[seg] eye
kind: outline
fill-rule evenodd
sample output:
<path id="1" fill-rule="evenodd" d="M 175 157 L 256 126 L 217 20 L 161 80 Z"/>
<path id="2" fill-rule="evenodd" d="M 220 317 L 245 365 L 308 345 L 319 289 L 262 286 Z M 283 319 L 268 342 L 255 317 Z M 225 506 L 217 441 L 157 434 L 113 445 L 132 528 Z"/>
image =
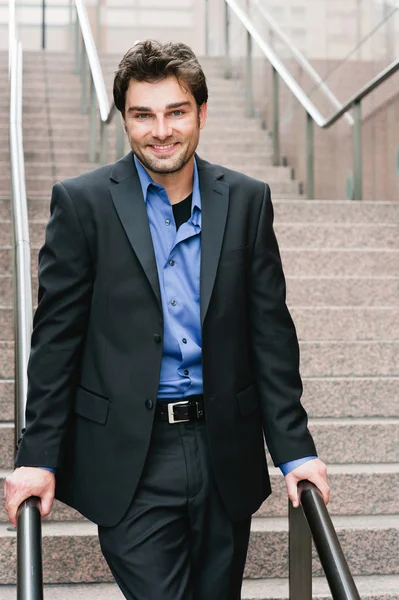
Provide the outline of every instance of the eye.
<path id="1" fill-rule="evenodd" d="M 176 111 L 175 109 L 172 113 L 171 112 L 172 116 L 178 117 L 182 115 L 183 113 L 183 111 L 178 109 Z"/>
<path id="2" fill-rule="evenodd" d="M 148 114 L 142 113 L 143 114 L 138 114 L 136 115 L 136 119 L 140 120 L 144 120 L 148 118 L 149 116 Z"/>

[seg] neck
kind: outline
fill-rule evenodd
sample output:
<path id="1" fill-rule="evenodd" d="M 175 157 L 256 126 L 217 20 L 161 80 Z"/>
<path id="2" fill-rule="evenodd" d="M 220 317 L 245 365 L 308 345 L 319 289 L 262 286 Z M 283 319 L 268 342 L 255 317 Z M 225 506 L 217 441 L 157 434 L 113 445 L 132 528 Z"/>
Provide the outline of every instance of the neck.
<path id="1" fill-rule="evenodd" d="M 162 174 L 149 171 L 151 178 L 152 176 L 153 181 L 163 186 L 166 190 L 169 199 L 172 205 L 176 204 L 186 198 L 192 193 L 193 187 L 194 165 L 194 155 L 180 170 L 174 173 Z"/>

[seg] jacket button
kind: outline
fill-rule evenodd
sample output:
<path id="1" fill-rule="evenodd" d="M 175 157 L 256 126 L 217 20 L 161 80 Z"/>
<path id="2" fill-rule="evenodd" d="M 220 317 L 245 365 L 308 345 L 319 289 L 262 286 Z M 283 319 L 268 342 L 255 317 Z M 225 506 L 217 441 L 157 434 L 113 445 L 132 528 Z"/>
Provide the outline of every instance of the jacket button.
<path id="1" fill-rule="evenodd" d="M 148 399 L 145 401 L 145 405 L 148 410 L 152 410 L 154 405 L 153 401 L 151 400 L 153 399 Z"/>
<path id="2" fill-rule="evenodd" d="M 156 343 L 160 343 L 161 341 L 161 336 L 158 334 L 154 334 L 154 339 Z"/>

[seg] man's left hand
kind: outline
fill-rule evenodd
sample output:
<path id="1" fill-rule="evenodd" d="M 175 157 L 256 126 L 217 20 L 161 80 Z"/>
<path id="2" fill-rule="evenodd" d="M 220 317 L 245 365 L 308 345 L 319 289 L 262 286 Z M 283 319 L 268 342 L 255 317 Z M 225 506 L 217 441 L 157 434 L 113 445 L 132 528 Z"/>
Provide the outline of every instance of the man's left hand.
<path id="1" fill-rule="evenodd" d="M 300 465 L 285 476 L 285 480 L 289 498 L 295 508 L 299 506 L 298 491 L 298 483 L 302 480 L 307 480 L 313 483 L 320 491 L 326 506 L 329 502 L 330 490 L 327 477 L 327 469 L 325 464 L 318 458 L 316 459 L 312 459 Z"/>

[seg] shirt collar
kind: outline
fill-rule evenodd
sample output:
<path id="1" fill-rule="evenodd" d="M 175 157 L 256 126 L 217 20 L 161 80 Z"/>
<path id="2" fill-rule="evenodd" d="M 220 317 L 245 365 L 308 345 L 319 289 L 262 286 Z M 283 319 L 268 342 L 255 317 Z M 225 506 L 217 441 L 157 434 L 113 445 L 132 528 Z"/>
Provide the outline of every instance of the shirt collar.
<path id="1" fill-rule="evenodd" d="M 147 203 L 147 196 L 148 188 L 151 184 L 156 188 L 160 188 L 164 189 L 162 186 L 154 182 L 147 171 L 139 161 L 133 153 L 133 159 L 136 167 L 140 182 L 143 194 L 144 200 Z M 194 176 L 193 181 L 192 204 L 191 208 L 193 213 L 195 207 L 201 212 L 201 199 L 199 181 L 198 168 L 196 159 L 194 157 Z"/>

